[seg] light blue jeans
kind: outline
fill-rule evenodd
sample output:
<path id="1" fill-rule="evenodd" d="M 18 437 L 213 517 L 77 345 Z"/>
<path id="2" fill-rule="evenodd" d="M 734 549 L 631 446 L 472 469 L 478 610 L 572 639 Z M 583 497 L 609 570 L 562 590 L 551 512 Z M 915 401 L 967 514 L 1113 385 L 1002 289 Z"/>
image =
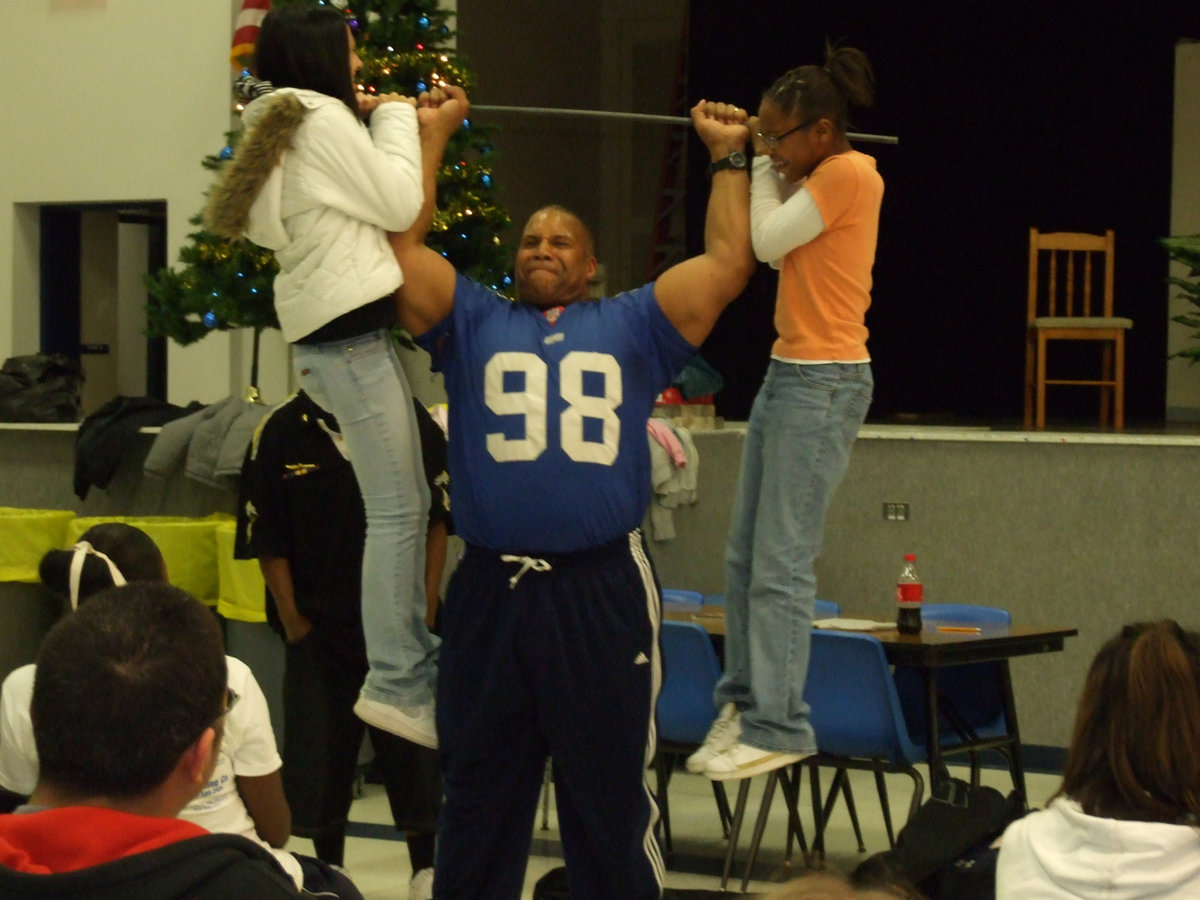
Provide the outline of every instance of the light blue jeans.
<path id="1" fill-rule="evenodd" d="M 313 400 L 337 419 L 363 499 L 367 525 L 362 567 L 362 619 L 370 669 L 361 692 L 364 697 L 397 706 L 421 705 L 432 701 L 436 688 L 438 639 L 429 633 L 425 620 L 425 539 L 430 498 L 423 468 L 418 429 L 410 391 L 390 335 L 382 330 L 350 339 L 317 344 L 293 344 L 293 363 L 301 385 Z"/>
<path id="2" fill-rule="evenodd" d="M 773 360 L 751 410 L 726 551 L 726 612 L 725 673 L 714 691 L 718 706 L 733 701 L 741 711 L 742 741 L 758 748 L 782 752 L 808 752 L 818 748 L 803 696 L 808 664 L 816 586 L 814 562 L 821 548 L 824 519 L 831 497 L 847 468 L 851 449 L 872 399 L 873 379 L 869 363 L 801 365 Z"/>

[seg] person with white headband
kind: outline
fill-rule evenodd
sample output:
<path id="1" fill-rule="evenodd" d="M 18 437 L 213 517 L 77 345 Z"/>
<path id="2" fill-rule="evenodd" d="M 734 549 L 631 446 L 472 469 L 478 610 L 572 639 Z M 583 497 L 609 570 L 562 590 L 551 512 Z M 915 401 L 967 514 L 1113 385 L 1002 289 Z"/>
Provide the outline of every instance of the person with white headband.
<path id="1" fill-rule="evenodd" d="M 347 877 L 318 860 L 295 855 L 283 849 L 290 834 L 290 811 L 282 789 L 281 766 L 265 698 L 250 668 L 235 658 L 226 656 L 229 690 L 239 699 L 229 712 L 217 764 L 208 784 L 178 815 L 215 833 L 241 834 L 269 851 L 299 889 L 327 891 L 340 898 L 362 897 Z M 139 581 L 167 582 L 167 568 L 160 549 L 144 531 L 122 522 L 93 525 L 70 550 L 50 550 L 39 564 L 39 576 L 46 587 L 66 600 L 70 613 L 105 589 Z M 9 811 L 33 792 L 40 771 L 30 714 L 36 667 L 31 663 L 10 673 L 0 689 L 0 767 L 1 811 Z"/>

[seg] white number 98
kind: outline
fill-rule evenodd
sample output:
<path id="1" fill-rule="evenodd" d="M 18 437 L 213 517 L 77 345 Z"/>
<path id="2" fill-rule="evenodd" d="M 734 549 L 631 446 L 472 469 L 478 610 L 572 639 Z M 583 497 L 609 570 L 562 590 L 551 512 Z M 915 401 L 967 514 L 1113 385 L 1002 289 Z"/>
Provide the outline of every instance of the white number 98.
<path id="1" fill-rule="evenodd" d="M 573 351 L 565 356 L 559 366 L 560 393 L 567 406 L 560 417 L 560 438 L 563 450 L 572 461 L 612 465 L 619 453 L 620 421 L 615 412 L 623 401 L 620 367 L 612 355 L 594 352 Z M 521 415 L 524 419 L 524 438 L 509 439 L 500 431 L 487 434 L 487 447 L 491 456 L 499 462 L 535 460 L 545 451 L 547 440 L 547 363 L 536 355 L 526 352 L 504 352 L 493 355 L 485 367 L 484 387 L 486 406 L 498 415 Z M 583 390 L 585 372 L 603 377 L 604 396 L 585 395 Z M 587 417 L 602 422 L 601 440 L 584 440 L 584 421 Z M 510 372 L 524 374 L 524 389 L 517 391 L 505 391 L 504 376 Z"/>

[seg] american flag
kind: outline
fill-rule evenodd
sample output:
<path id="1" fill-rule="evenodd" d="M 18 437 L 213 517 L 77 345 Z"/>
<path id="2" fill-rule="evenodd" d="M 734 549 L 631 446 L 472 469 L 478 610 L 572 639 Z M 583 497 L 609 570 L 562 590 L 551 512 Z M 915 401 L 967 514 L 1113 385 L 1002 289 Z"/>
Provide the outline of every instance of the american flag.
<path id="1" fill-rule="evenodd" d="M 252 59 L 255 45 L 261 23 L 271 4 L 271 0 L 243 0 L 235 25 L 230 59 L 233 66 L 240 68 L 248 66 Z"/>

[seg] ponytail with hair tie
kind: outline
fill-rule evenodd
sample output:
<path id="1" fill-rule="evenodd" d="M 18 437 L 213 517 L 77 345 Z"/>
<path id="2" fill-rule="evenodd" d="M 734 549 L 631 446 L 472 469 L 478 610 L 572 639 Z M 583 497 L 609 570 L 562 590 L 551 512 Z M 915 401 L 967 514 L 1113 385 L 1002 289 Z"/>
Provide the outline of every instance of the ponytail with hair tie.
<path id="1" fill-rule="evenodd" d="M 78 606 L 80 581 L 85 561 L 89 555 L 97 557 L 106 563 L 113 582 L 113 586 L 118 587 L 126 584 L 126 580 L 117 566 L 107 554 L 95 549 L 88 541 L 81 541 L 72 546 L 73 555 L 70 566 L 69 575 L 69 598 L 72 611 L 76 610 Z"/>

